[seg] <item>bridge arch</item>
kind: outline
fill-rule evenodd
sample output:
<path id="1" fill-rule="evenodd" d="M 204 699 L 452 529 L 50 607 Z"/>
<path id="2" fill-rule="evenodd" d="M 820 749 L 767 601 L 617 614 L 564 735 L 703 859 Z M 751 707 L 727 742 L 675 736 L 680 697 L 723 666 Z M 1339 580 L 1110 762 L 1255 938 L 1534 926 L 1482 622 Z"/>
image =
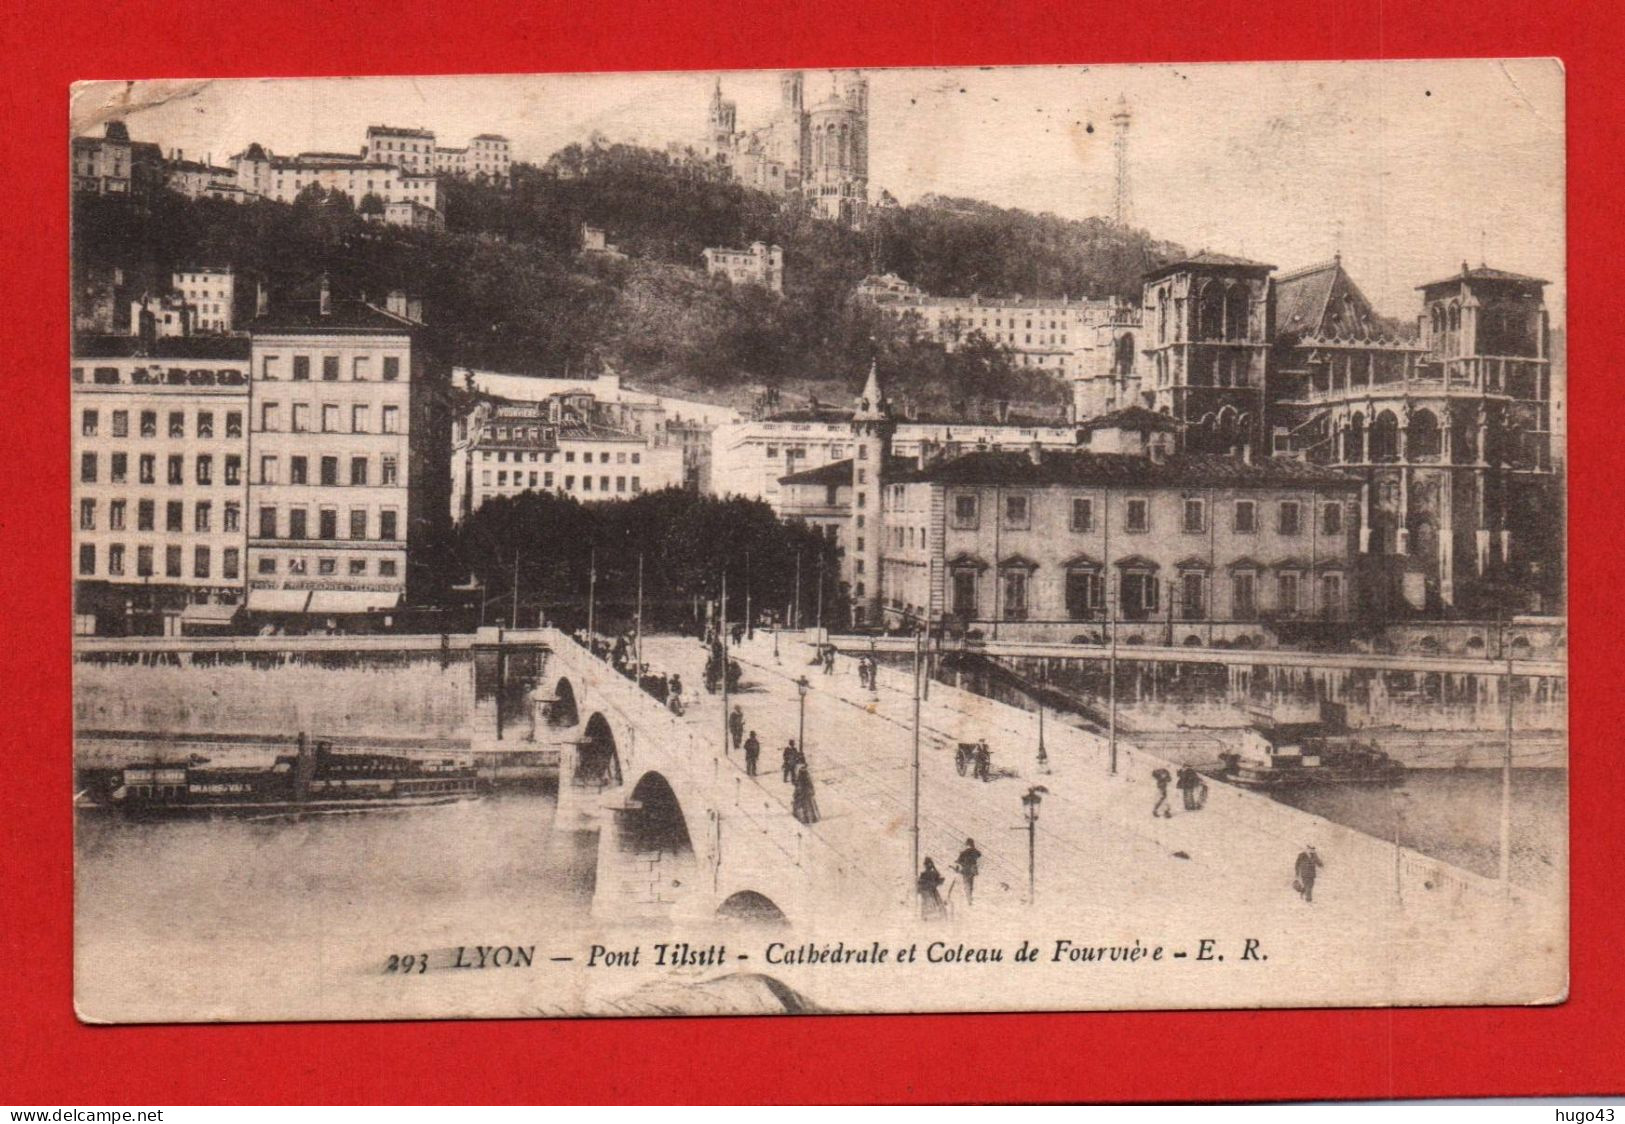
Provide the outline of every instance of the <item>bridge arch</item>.
<path id="1" fill-rule="evenodd" d="M 601 712 L 594 712 L 587 720 L 583 736 L 577 745 L 576 764 L 573 782 L 582 787 L 612 787 L 621 783 L 621 768 L 617 740 L 608 721 Z"/>
<path id="2" fill-rule="evenodd" d="M 549 726 L 555 728 L 567 728 L 575 726 L 579 721 L 579 710 L 573 685 L 568 677 L 561 676 L 553 688 L 547 710 L 547 721 Z"/>
<path id="3" fill-rule="evenodd" d="M 620 825 L 622 845 L 643 852 L 658 852 L 680 856 L 692 856 L 694 849 L 693 837 L 680 801 L 670 781 L 660 772 L 651 771 L 644 774 L 632 788 L 627 804 L 628 810 Z"/>
<path id="4" fill-rule="evenodd" d="M 778 905 L 765 895 L 753 890 L 740 890 L 730 895 L 720 903 L 716 911 L 718 917 L 759 925 L 783 926 L 788 924 L 788 919 Z"/>

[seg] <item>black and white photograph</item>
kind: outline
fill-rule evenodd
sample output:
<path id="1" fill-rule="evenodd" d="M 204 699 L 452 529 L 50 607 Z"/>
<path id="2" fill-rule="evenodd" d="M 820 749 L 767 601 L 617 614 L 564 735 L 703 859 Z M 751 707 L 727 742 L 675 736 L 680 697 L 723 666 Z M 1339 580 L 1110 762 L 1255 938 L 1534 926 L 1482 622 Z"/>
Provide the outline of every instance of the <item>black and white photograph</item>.
<path id="1" fill-rule="evenodd" d="M 1533 1005 L 1567 997 L 1569 908 L 1564 67 L 1553 59 L 84 81 L 71 90 L 71 351 L 75 1005 L 87 1023 Z"/>

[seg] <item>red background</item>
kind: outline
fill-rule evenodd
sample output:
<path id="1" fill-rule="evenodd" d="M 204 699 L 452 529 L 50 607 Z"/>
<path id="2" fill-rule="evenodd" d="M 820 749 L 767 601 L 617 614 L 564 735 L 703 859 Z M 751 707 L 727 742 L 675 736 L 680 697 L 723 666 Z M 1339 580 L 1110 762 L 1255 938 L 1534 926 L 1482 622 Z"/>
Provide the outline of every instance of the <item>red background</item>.
<path id="1" fill-rule="evenodd" d="M 125 0 L 14 3 L 3 17 L 0 150 L 6 291 L 0 319 L 0 591 L 0 697 L 7 700 L 0 771 L 0 1103 L 80 1104 L 357 1102 L 1186 1100 L 1578 1094 L 1625 1090 L 1625 973 L 1620 962 L 1623 907 L 1610 882 L 1625 870 L 1619 815 L 1621 693 L 1610 680 L 1620 630 L 1609 622 L 1620 516 L 1613 498 L 1621 457 L 1616 415 L 1598 379 L 1614 377 L 1623 329 L 1613 274 L 1621 269 L 1621 6 L 1614 0 L 1552 5 L 1520 0 L 1345 1 L 1187 0 L 1177 5 L 1013 0 L 835 0 L 743 10 L 736 0 L 412 4 L 374 1 L 205 5 Z M 359 74 L 1423 57 L 1561 56 L 1569 80 L 1570 289 L 1572 592 L 1572 999 L 1556 1009 L 1500 1009 L 580 1021 L 90 1028 L 72 1015 L 69 630 L 69 554 L 67 322 L 68 83 L 85 78 Z"/>

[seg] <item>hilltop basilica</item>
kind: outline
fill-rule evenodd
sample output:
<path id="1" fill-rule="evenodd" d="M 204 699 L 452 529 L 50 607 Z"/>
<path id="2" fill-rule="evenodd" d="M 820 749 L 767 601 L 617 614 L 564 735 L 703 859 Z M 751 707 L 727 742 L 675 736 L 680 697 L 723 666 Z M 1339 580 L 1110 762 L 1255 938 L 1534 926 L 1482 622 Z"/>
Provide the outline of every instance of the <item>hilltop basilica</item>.
<path id="1" fill-rule="evenodd" d="M 804 72 L 796 71 L 780 75 L 780 106 L 770 122 L 748 131 L 737 129 L 737 103 L 723 98 L 720 78 L 713 91 L 701 149 L 706 160 L 727 167 L 735 179 L 748 186 L 780 196 L 804 195 L 820 216 L 859 228 L 866 218 L 868 171 L 868 81 L 858 70 L 832 73 L 828 92 L 808 106 Z"/>

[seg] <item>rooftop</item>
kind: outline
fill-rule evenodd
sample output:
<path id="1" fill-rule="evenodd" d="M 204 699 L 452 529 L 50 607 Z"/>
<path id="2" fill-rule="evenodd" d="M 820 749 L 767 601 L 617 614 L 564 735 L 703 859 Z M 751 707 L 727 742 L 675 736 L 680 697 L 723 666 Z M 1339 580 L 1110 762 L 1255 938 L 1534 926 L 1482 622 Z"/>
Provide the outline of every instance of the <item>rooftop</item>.
<path id="1" fill-rule="evenodd" d="M 1485 263 L 1471 269 L 1464 260 L 1460 274 L 1416 286 L 1419 291 L 1442 285 L 1454 284 L 1464 280 L 1475 281 L 1506 282 L 1515 284 L 1543 286 L 1551 283 L 1543 279 L 1489 267 Z"/>
<path id="2" fill-rule="evenodd" d="M 368 134 L 379 134 L 395 136 L 402 136 L 433 139 L 434 135 L 432 131 L 420 128 L 410 128 L 381 125 L 372 125 L 367 129 Z"/>
<path id="3" fill-rule="evenodd" d="M 275 302 L 268 313 L 249 322 L 246 329 L 252 334 L 362 333 L 410 334 L 416 326 L 413 321 L 395 315 L 361 300 L 336 298 L 331 299 L 327 315 L 321 312 L 319 299 L 286 300 Z"/>
<path id="4" fill-rule="evenodd" d="M 160 361 L 168 359 L 183 360 L 233 360 L 247 362 L 250 356 L 250 341 L 245 337 L 219 336 L 163 337 L 147 342 L 138 336 L 120 335 L 81 334 L 74 338 L 73 360 L 104 358 L 144 358 Z"/>
<path id="5" fill-rule="evenodd" d="M 1150 280 L 1188 268 L 1221 268 L 1268 272 L 1273 271 L 1275 266 L 1236 256 L 1223 254 L 1203 250 L 1198 253 L 1153 269 L 1145 273 L 1145 279 Z"/>
<path id="6" fill-rule="evenodd" d="M 1091 431 L 1109 429 L 1149 429 L 1167 432 L 1178 432 L 1182 425 L 1170 417 L 1139 406 L 1129 406 L 1080 422 L 1078 428 Z"/>
<path id="7" fill-rule="evenodd" d="M 1036 487 L 1089 485 L 1254 488 L 1321 486 L 1357 489 L 1361 482 L 1349 474 L 1287 458 L 1263 458 L 1249 463 L 1237 458 L 1200 454 L 1177 454 L 1159 462 L 1144 455 L 1045 450 L 1036 461 L 1025 451 L 1002 451 L 970 453 L 892 478 L 889 482 L 920 482 L 951 485 L 999 485 Z"/>
<path id="8" fill-rule="evenodd" d="M 821 466 L 796 472 L 779 478 L 779 484 L 828 486 L 835 485 L 852 485 L 854 461 L 846 459 L 827 463 Z M 915 458 L 893 456 L 887 461 L 886 474 L 890 476 L 908 471 L 918 465 Z"/>

